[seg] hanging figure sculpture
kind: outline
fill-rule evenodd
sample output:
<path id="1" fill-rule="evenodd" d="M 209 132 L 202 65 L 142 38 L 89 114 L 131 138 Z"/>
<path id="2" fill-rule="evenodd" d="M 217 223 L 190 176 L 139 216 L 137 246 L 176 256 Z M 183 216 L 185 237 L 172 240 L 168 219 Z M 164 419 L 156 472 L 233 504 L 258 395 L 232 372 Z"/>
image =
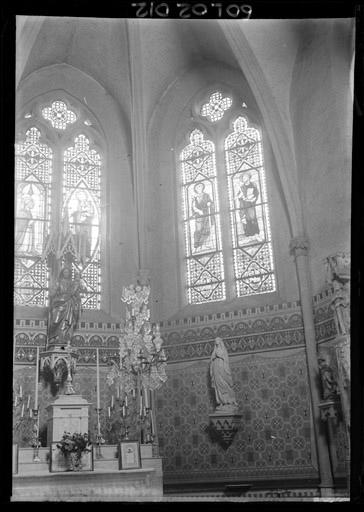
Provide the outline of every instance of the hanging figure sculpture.
<path id="1" fill-rule="evenodd" d="M 233 411 L 237 409 L 238 404 L 237 404 L 233 387 L 233 382 L 228 358 L 228 354 L 222 338 L 218 337 L 215 340 L 215 344 L 210 361 L 210 370 L 211 384 L 214 389 L 217 406 L 216 407 L 216 411 L 225 411 L 229 410 Z"/>

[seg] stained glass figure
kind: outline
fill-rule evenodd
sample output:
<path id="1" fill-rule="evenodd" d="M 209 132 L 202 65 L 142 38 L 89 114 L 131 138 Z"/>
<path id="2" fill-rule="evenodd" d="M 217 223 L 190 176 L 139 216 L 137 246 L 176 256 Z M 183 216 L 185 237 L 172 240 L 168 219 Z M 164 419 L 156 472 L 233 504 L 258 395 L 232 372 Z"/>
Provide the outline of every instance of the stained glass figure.
<path id="1" fill-rule="evenodd" d="M 268 206 L 267 199 L 261 136 L 259 131 L 248 124 L 248 120 L 240 116 L 233 124 L 234 131 L 225 139 L 225 151 L 229 196 L 234 259 L 234 267 L 236 283 L 237 295 L 243 296 L 275 291 L 276 287 L 275 281 Z"/>
<path id="2" fill-rule="evenodd" d="M 51 122 L 52 127 L 57 129 L 64 130 L 66 129 L 68 124 L 72 124 L 78 119 L 74 111 L 68 109 L 67 105 L 63 101 L 57 100 L 52 103 L 50 107 L 46 107 L 42 109 L 42 114 L 43 118 Z"/>
<path id="3" fill-rule="evenodd" d="M 209 102 L 203 105 L 200 112 L 202 116 L 207 117 L 211 122 L 215 122 L 219 120 L 223 117 L 225 111 L 231 107 L 232 103 L 232 99 L 228 97 L 223 97 L 220 92 L 215 92 L 209 97 Z"/>
<path id="4" fill-rule="evenodd" d="M 46 265 L 41 259 L 45 238 L 49 232 L 50 226 L 51 205 L 50 200 L 53 154 L 51 148 L 40 142 L 41 133 L 35 126 L 28 130 L 24 141 L 15 145 L 15 162 L 16 166 L 15 175 L 16 215 L 15 228 L 15 263 L 14 300 L 15 304 L 45 306 L 48 294 L 48 270 Z"/>
<path id="5" fill-rule="evenodd" d="M 101 190 L 101 155 L 94 149 L 90 149 L 90 140 L 82 134 L 75 138 L 75 145 L 64 152 L 63 195 L 63 216 L 67 220 L 74 237 L 74 245 L 77 251 L 77 266 L 74 270 L 80 274 L 89 292 L 83 294 L 83 307 L 91 309 L 99 309 L 101 288 L 100 275 L 100 212 Z"/>
<path id="6" fill-rule="evenodd" d="M 225 299 L 225 288 L 219 211 L 219 203 L 217 191 L 216 174 L 215 149 L 212 142 L 204 139 L 202 132 L 198 130 L 193 130 L 190 137 L 190 144 L 184 148 L 180 155 L 182 179 L 183 213 L 185 237 L 187 272 L 187 294 L 189 303 L 194 304 L 217 301 Z"/>

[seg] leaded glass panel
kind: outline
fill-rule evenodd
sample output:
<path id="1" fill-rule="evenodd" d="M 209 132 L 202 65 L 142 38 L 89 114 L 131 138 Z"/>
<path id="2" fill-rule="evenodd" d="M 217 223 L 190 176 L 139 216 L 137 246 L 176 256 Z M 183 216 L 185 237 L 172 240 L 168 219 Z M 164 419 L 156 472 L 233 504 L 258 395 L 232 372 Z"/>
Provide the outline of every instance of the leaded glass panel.
<path id="1" fill-rule="evenodd" d="M 194 304 L 217 301 L 225 299 L 225 289 L 219 209 L 219 203 L 216 179 L 216 166 L 214 145 L 211 141 L 205 140 L 201 131 L 195 129 L 190 135 L 190 144 L 184 148 L 180 156 L 182 179 L 182 196 L 187 272 L 187 293 L 189 303 Z"/>
<path id="2" fill-rule="evenodd" d="M 51 123 L 52 127 L 57 129 L 64 130 L 66 129 L 68 124 L 73 124 L 77 119 L 77 115 L 71 110 L 67 106 L 63 101 L 57 100 L 52 103 L 51 107 L 46 107 L 42 109 L 42 116 Z"/>
<path id="3" fill-rule="evenodd" d="M 234 260 L 234 269 L 236 282 L 237 296 L 243 296 L 276 291 L 275 281 L 271 237 L 264 168 L 261 135 L 256 128 L 249 126 L 247 119 L 240 116 L 234 123 L 232 133 L 225 139 L 225 152 L 228 184 Z"/>
<path id="4" fill-rule="evenodd" d="M 35 126 L 26 131 L 26 136 L 23 142 L 15 144 L 15 190 L 16 210 L 15 233 L 15 247 L 14 300 L 15 304 L 45 306 L 48 294 L 48 270 L 45 262 L 41 260 L 45 240 L 50 230 L 52 162 L 53 155 L 51 148 L 40 142 L 41 133 Z"/>
<path id="5" fill-rule="evenodd" d="M 212 122 L 216 122 L 222 118 L 226 110 L 230 108 L 232 104 L 232 99 L 228 97 L 223 97 L 220 92 L 214 92 L 210 97 L 208 102 L 202 106 L 201 111 L 201 115 L 208 118 Z"/>
<path id="6" fill-rule="evenodd" d="M 63 195 L 63 216 L 67 219 L 70 229 L 73 234 L 79 262 L 78 267 L 74 269 L 79 272 L 88 290 L 83 296 L 83 307 L 91 309 L 100 309 L 101 280 L 100 263 L 100 215 L 101 193 L 101 155 L 95 150 L 90 148 L 90 141 L 83 133 L 75 138 L 75 144 L 64 152 Z"/>

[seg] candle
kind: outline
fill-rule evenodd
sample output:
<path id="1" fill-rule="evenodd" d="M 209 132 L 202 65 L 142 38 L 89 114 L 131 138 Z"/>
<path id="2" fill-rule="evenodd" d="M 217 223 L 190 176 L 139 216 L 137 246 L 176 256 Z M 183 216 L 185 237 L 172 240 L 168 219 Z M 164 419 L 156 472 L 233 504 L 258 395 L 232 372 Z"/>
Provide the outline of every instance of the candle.
<path id="1" fill-rule="evenodd" d="M 143 390 L 144 388 L 145 403 L 145 407 L 149 408 L 147 407 L 149 407 L 148 400 L 148 391 L 144 386 Z"/>
<path id="2" fill-rule="evenodd" d="M 39 372 L 39 347 L 37 347 L 36 362 L 36 369 L 35 388 L 35 396 L 34 409 L 38 409 L 38 390 Z"/>
<path id="3" fill-rule="evenodd" d="M 114 395 L 112 395 L 111 400 L 111 409 L 115 408 L 114 407 Z"/>
<path id="4" fill-rule="evenodd" d="M 18 398 L 16 394 L 15 399 L 15 408 L 17 405 L 17 398 Z"/>
<path id="5" fill-rule="evenodd" d="M 100 391 L 99 372 L 99 349 L 97 346 L 96 353 L 96 368 L 97 386 L 97 408 L 100 409 Z M 110 415 L 109 416 L 110 418 Z"/>
<path id="6" fill-rule="evenodd" d="M 29 409 L 30 403 L 30 395 L 28 395 L 27 405 L 27 409 Z"/>
<path id="7" fill-rule="evenodd" d="M 128 406 L 128 403 L 127 394 L 125 394 L 125 406 Z"/>
<path id="8" fill-rule="evenodd" d="M 108 416 L 110 419 L 111 414 L 110 407 L 108 407 Z"/>
<path id="9" fill-rule="evenodd" d="M 124 407 L 123 405 L 122 412 L 124 418 L 126 414 L 126 412 L 125 405 Z"/>
<path id="10" fill-rule="evenodd" d="M 152 402 L 153 404 L 152 397 L 152 390 L 149 390 L 149 408 L 152 409 Z"/>
<path id="11" fill-rule="evenodd" d="M 151 434 L 154 435 L 155 431 L 154 420 L 154 416 L 152 412 L 151 417 Z"/>
<path id="12" fill-rule="evenodd" d="M 118 384 L 117 389 L 117 399 L 121 398 L 120 397 L 120 387 Z"/>
<path id="13" fill-rule="evenodd" d="M 142 399 L 142 395 L 140 395 L 140 416 L 142 416 L 142 406 L 143 408 Z"/>
<path id="14" fill-rule="evenodd" d="M 22 398 L 22 386 L 20 385 L 19 397 Z"/>
<path id="15" fill-rule="evenodd" d="M 24 402 L 22 405 L 21 413 L 21 417 L 25 416 L 24 415 Z"/>
<path id="16" fill-rule="evenodd" d="M 30 409 L 29 416 L 31 419 L 32 417 L 32 409 Z"/>
<path id="17" fill-rule="evenodd" d="M 134 399 L 135 397 L 135 388 L 133 388 L 132 393 Z"/>

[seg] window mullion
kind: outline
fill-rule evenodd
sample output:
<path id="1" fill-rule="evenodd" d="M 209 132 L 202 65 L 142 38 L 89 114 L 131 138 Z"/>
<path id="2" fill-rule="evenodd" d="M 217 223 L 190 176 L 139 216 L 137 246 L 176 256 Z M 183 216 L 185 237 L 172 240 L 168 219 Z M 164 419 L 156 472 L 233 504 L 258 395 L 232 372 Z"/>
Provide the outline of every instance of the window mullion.
<path id="1" fill-rule="evenodd" d="M 224 150 L 223 137 L 217 130 L 216 155 L 217 178 L 220 201 L 220 217 L 221 227 L 222 249 L 224 256 L 224 268 L 226 287 L 226 300 L 231 300 L 236 296 L 234 283 L 233 264 L 231 233 L 230 221 L 229 202 L 226 177 L 225 159 Z"/>

